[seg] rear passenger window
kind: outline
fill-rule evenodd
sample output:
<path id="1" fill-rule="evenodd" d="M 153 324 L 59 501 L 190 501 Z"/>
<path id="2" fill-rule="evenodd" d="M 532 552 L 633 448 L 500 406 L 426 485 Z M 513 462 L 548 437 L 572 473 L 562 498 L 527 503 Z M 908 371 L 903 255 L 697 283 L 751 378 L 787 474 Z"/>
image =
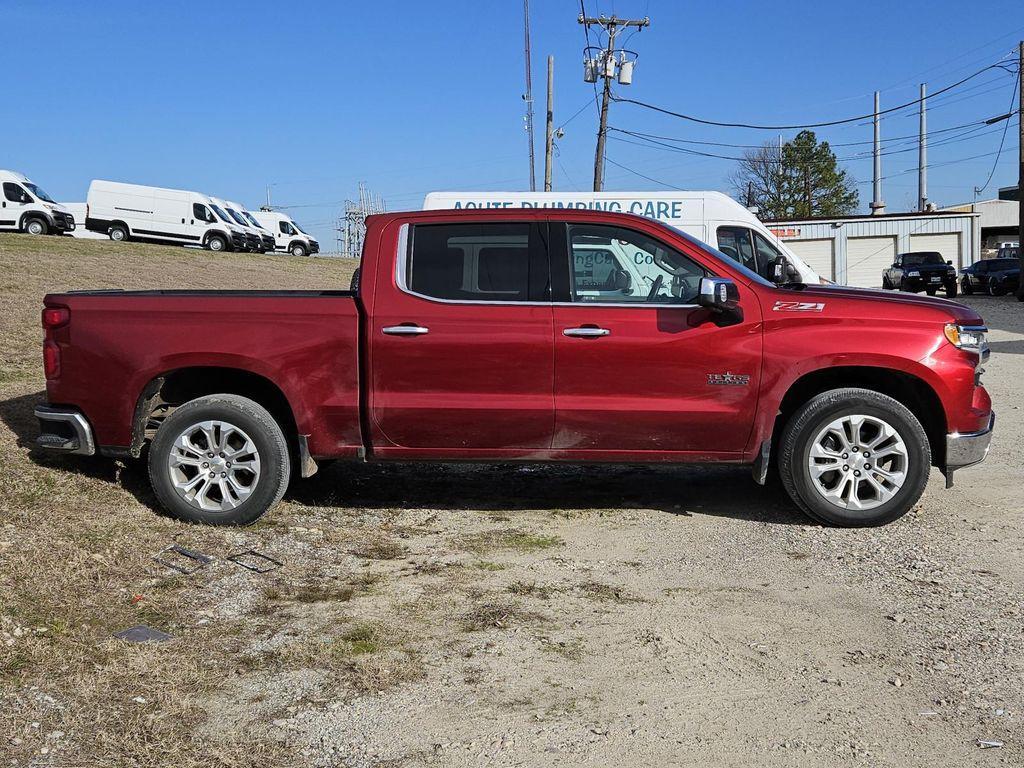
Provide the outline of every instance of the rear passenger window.
<path id="1" fill-rule="evenodd" d="M 525 223 L 476 223 L 470 224 L 417 225 L 413 228 L 405 275 L 406 286 L 415 293 L 442 300 L 515 302 L 547 299 L 548 274 L 546 252 L 540 240 L 538 226 Z"/>

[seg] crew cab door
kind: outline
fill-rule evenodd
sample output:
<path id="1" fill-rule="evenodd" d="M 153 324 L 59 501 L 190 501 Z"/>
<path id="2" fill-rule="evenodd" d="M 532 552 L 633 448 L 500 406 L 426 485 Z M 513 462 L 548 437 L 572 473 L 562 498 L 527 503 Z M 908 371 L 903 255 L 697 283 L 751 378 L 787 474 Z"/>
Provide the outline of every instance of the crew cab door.
<path id="1" fill-rule="evenodd" d="M 686 249 L 665 243 L 657 232 L 600 224 L 551 222 L 552 277 L 554 282 L 555 378 L 555 426 L 552 451 L 587 452 L 596 458 L 649 459 L 658 454 L 686 453 L 722 457 L 744 450 L 754 420 L 761 365 L 762 338 L 759 306 L 746 285 L 739 285 L 744 319 L 731 325 L 716 324 L 716 316 L 696 304 L 700 279 L 712 273 L 684 250 L 697 248 L 687 242 Z M 641 284 L 630 284 L 621 274 L 629 271 L 625 259 L 644 272 Z"/>
<path id="2" fill-rule="evenodd" d="M 405 457 L 499 458 L 525 455 L 549 448 L 553 430 L 553 344 L 545 222 L 453 221 L 438 217 L 390 227 L 383 236 L 368 324 L 371 436 L 375 454 Z"/>

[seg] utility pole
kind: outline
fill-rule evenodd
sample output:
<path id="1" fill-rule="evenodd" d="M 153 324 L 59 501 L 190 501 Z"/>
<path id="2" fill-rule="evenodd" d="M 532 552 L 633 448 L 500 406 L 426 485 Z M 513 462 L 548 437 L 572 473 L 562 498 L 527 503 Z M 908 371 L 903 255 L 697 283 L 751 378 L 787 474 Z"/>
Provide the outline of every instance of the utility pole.
<path id="1" fill-rule="evenodd" d="M 885 213 L 885 205 L 882 200 L 881 183 L 881 156 L 879 106 L 879 91 L 874 91 L 874 103 L 873 126 L 874 131 L 873 150 L 873 199 L 870 205 L 872 215 L 880 215 Z"/>
<path id="2" fill-rule="evenodd" d="M 266 204 L 267 210 L 271 210 L 271 184 L 266 185 L 266 197 L 267 201 Z"/>
<path id="3" fill-rule="evenodd" d="M 1018 254 L 1021 265 L 1024 269 L 1024 41 L 1020 41 L 1018 52 L 1018 83 L 1019 87 L 1018 102 L 1018 129 L 1019 133 L 1018 166 L 1018 185 L 1017 189 L 1018 205 Z M 1020 280 L 1017 295 L 1018 300 L 1024 302 L 1024 280 Z"/>
<path id="4" fill-rule="evenodd" d="M 525 71 L 526 83 L 526 92 L 524 98 L 527 107 L 525 119 L 529 145 L 529 166 L 530 192 L 536 191 L 535 174 L 535 157 L 532 90 L 531 73 L 531 53 L 529 19 L 529 0 L 524 0 Z"/>
<path id="5" fill-rule="evenodd" d="M 580 14 L 577 21 L 586 26 L 597 25 L 604 29 L 608 37 L 607 45 L 597 60 L 590 60 L 588 51 L 587 67 L 596 69 L 596 75 L 604 79 L 594 170 L 594 191 L 602 191 L 603 183 L 608 111 L 611 95 L 611 79 L 618 75 L 620 84 L 627 85 L 631 83 L 634 60 L 628 60 L 628 51 L 620 51 L 620 59 L 616 62 L 615 38 L 620 28 L 635 27 L 639 30 L 650 25 L 649 17 L 636 20 L 620 19 L 613 14 L 610 18 L 603 15 L 595 18 Z"/>
<path id="6" fill-rule="evenodd" d="M 919 157 L 918 180 L 918 210 L 923 213 L 927 208 L 927 140 L 926 117 L 926 84 L 922 83 L 920 87 L 919 120 Z"/>
<path id="7" fill-rule="evenodd" d="M 554 68 L 554 57 L 550 54 L 547 59 L 547 91 L 546 114 L 545 145 L 544 188 L 546 192 L 552 190 L 552 162 L 554 137 L 553 130 L 553 90 Z"/>

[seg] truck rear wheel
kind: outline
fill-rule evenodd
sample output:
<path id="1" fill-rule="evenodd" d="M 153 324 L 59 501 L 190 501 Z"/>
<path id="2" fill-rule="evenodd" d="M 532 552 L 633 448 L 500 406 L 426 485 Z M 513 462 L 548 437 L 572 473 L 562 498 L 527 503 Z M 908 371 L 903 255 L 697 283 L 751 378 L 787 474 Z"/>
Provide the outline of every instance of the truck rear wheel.
<path id="1" fill-rule="evenodd" d="M 160 425 L 149 451 L 148 466 L 151 485 L 161 505 L 175 517 L 184 521 L 217 525 L 244 525 L 252 522 L 278 503 L 287 488 L 290 475 L 290 457 L 287 443 L 281 428 L 270 413 L 255 401 L 231 394 L 215 394 L 190 401 L 176 409 Z"/>
<path id="2" fill-rule="evenodd" d="M 917 418 L 898 401 L 875 391 L 857 388 L 846 388 L 824 392 L 811 399 L 792 416 L 782 434 L 779 453 L 779 470 L 785 488 L 796 504 L 808 515 L 826 524 L 849 527 L 882 525 L 898 518 L 911 509 L 924 492 L 931 464 L 931 453 L 927 435 Z"/>

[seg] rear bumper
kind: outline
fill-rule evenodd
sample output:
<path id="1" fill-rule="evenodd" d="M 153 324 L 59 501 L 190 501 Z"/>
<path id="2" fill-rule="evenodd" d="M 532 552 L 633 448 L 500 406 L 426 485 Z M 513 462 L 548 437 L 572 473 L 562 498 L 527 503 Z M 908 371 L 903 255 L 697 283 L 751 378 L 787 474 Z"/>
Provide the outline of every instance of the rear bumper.
<path id="1" fill-rule="evenodd" d="M 970 433 L 954 433 L 946 435 L 946 464 L 945 471 L 949 480 L 952 471 L 980 463 L 985 459 L 989 450 L 995 421 L 994 412 L 990 418 L 988 426 L 982 430 Z"/>
<path id="2" fill-rule="evenodd" d="M 92 430 L 84 415 L 73 409 L 41 405 L 35 408 L 34 414 L 39 421 L 40 429 L 37 445 L 42 448 L 68 453 L 83 455 L 93 455 L 96 451 Z"/>

